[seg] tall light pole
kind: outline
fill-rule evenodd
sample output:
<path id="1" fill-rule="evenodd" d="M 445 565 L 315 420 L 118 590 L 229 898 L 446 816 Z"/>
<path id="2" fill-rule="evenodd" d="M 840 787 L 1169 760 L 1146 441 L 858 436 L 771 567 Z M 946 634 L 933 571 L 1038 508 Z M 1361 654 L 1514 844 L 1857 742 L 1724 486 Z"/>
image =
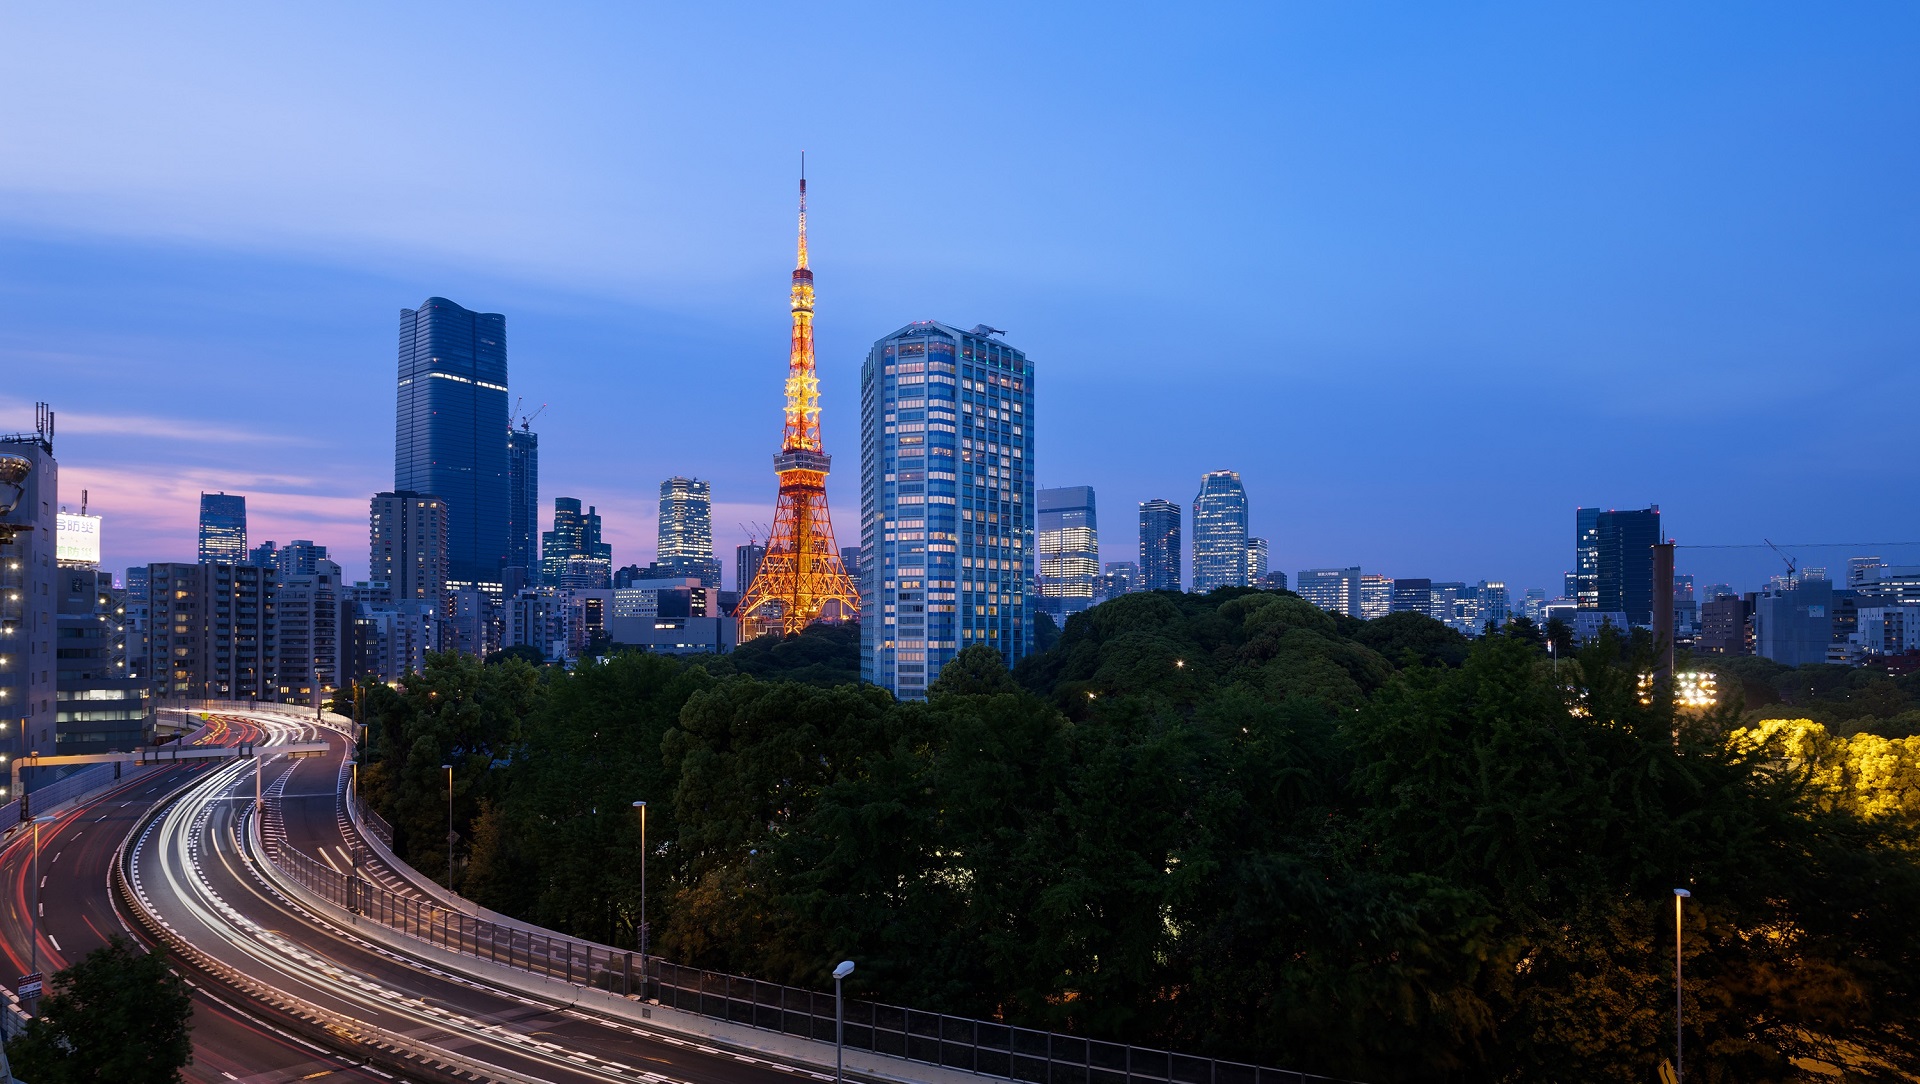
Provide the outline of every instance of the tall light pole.
<path id="1" fill-rule="evenodd" d="M 29 974 L 38 975 L 39 971 L 37 950 L 38 946 L 41 914 L 40 825 L 54 819 L 50 816 L 35 816 L 32 821 L 33 829 L 32 849 L 33 853 L 33 881 L 34 891 Z"/>
<path id="2" fill-rule="evenodd" d="M 855 971 L 855 963 L 850 960 L 844 960 L 834 968 L 833 974 L 836 984 L 836 1071 L 835 1078 L 836 1084 L 843 1084 L 843 1027 L 844 1015 L 843 1010 L 842 987 L 843 979 Z"/>
<path id="3" fill-rule="evenodd" d="M 441 765 L 447 773 L 447 829 L 446 844 L 448 848 L 447 863 L 447 886 L 451 891 L 453 887 L 454 842 L 453 819 L 453 765 L 449 763 Z"/>
<path id="4" fill-rule="evenodd" d="M 1685 888 L 1674 888 L 1674 1084 L 1686 1084 L 1686 1026 L 1682 1020 L 1682 1014 L 1686 1009 L 1686 988 L 1680 985 L 1680 906 L 1694 895 Z"/>
<path id="5" fill-rule="evenodd" d="M 646 905 L 646 875 L 647 855 L 646 832 L 646 815 L 647 803 L 643 801 L 633 801 L 632 806 L 640 811 L 641 849 L 641 905 L 639 947 L 641 952 L 642 962 L 643 986 L 647 974 L 646 965 L 650 942 L 650 931 L 647 924 Z"/>

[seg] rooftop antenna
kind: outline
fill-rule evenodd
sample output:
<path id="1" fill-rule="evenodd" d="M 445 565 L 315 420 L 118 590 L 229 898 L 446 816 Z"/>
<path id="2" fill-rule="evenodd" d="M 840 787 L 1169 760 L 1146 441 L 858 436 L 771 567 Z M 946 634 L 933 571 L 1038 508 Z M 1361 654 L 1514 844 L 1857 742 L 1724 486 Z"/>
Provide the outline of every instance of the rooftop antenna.
<path id="1" fill-rule="evenodd" d="M 89 490 L 82 489 L 82 499 L 80 505 L 80 515 L 84 517 L 87 513 Z"/>

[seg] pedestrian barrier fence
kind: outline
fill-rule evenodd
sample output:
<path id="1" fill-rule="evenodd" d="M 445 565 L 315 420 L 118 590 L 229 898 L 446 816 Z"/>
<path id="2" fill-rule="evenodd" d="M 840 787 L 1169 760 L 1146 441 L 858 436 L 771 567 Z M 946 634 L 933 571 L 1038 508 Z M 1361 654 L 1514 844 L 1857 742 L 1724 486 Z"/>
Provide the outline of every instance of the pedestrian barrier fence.
<path id="1" fill-rule="evenodd" d="M 443 949 L 566 982 L 653 1001 L 684 1012 L 827 1043 L 835 1040 L 835 997 L 830 994 L 672 964 L 657 957 L 486 920 L 442 906 L 434 900 L 395 893 L 351 868 L 343 872 L 277 840 L 266 845 L 268 857 L 279 870 L 322 899 L 374 922 Z M 1010 1026 L 999 1023 L 847 998 L 845 1002 L 845 1046 L 972 1073 L 1036 1084 L 1346 1084 L 1333 1078 Z M 358 804 L 362 818 L 377 829 L 386 825 Z"/>

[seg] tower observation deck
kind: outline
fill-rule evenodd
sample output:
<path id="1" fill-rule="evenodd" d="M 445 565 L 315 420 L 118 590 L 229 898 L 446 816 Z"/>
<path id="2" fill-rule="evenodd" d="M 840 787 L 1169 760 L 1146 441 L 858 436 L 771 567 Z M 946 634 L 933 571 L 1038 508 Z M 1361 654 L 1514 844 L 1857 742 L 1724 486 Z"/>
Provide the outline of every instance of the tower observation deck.
<path id="1" fill-rule="evenodd" d="M 800 179 L 798 257 L 790 292 L 792 327 L 788 372 L 785 384 L 784 444 L 774 460 L 778 483 L 778 500 L 767 551 L 751 584 L 745 587 L 736 611 L 740 643 L 770 633 L 795 634 L 816 621 L 841 622 L 859 618 L 859 594 L 841 560 L 834 538 L 824 483 L 832 461 L 822 444 L 819 421 L 819 384 L 815 364 L 812 328 L 814 295 L 813 274 L 809 268 L 806 217 L 806 181 Z"/>

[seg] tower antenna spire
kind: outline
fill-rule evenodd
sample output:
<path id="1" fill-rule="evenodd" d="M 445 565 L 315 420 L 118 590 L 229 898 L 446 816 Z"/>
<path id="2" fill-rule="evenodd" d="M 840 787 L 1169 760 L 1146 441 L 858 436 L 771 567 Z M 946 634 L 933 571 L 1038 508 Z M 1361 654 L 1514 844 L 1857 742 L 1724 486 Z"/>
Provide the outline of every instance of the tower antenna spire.
<path id="1" fill-rule="evenodd" d="M 796 269 L 808 269 L 808 258 L 806 207 L 806 181 L 804 171 L 804 151 L 801 151 L 801 169 L 799 183 L 798 254 Z"/>

